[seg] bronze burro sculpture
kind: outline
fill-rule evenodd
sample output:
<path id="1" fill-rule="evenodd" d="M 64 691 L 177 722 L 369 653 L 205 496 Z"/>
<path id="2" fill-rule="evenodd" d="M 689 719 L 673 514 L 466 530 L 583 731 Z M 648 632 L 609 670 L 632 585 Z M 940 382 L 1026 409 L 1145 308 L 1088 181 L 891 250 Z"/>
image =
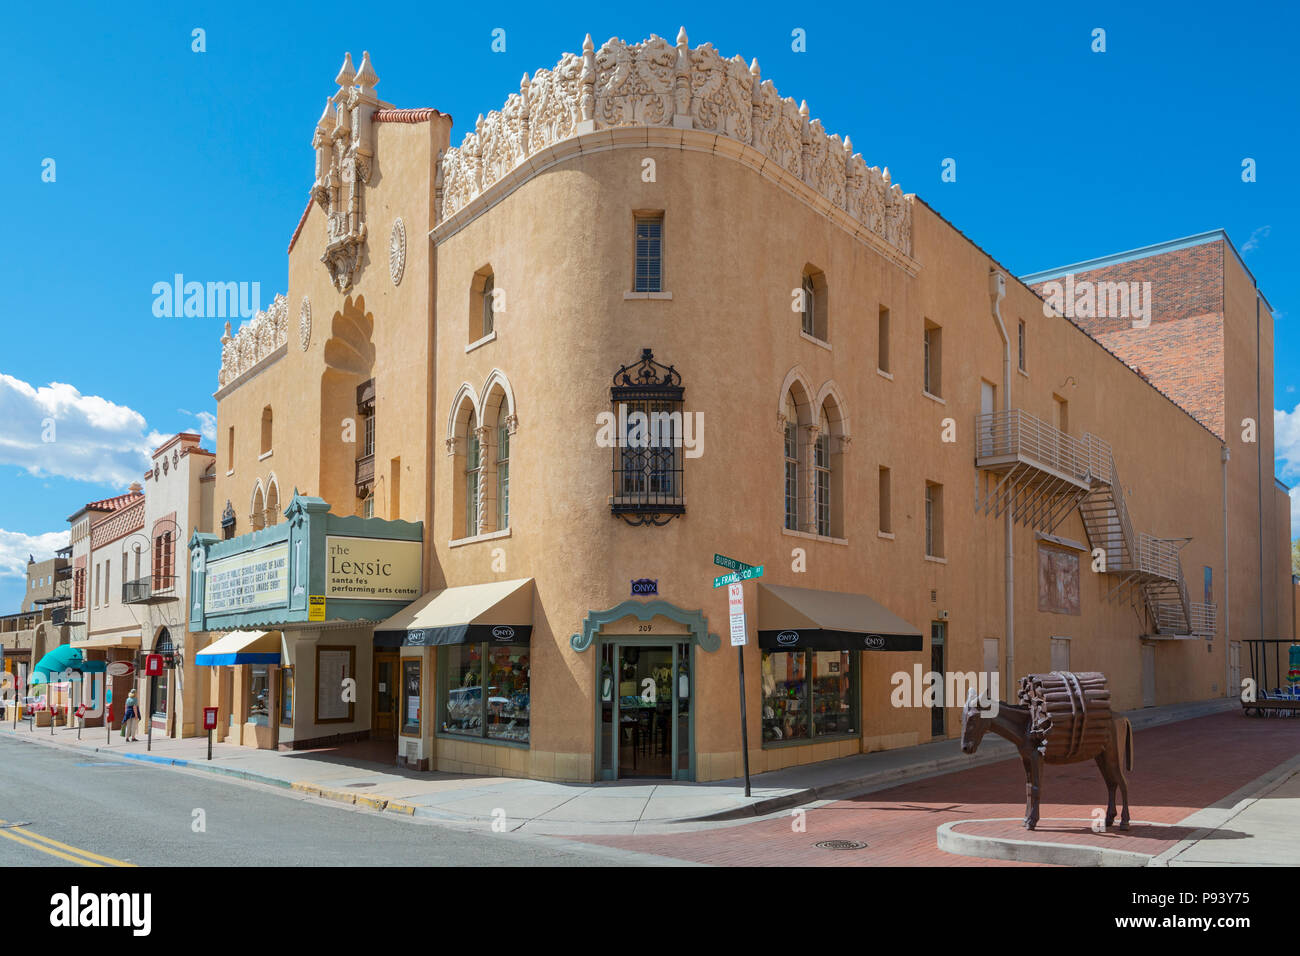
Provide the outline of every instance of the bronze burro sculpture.
<path id="1" fill-rule="evenodd" d="M 963 710 L 961 746 L 964 753 L 973 754 L 988 729 L 1014 744 L 1020 753 L 1026 776 L 1026 814 L 1022 825 L 1032 831 L 1039 820 L 1042 764 L 1068 764 L 1094 758 L 1110 791 L 1104 825 L 1109 829 L 1116 816 L 1116 787 L 1120 790 L 1124 807 L 1118 829 L 1129 830 L 1129 805 L 1125 772 L 1133 768 L 1132 728 L 1127 718 L 1110 714 L 1110 696 L 1104 674 L 1098 673 L 1053 672 L 1048 674 L 1032 674 L 1020 679 L 1018 695 L 1022 707 L 999 702 L 996 716 L 985 716 L 986 707 L 972 690 Z"/>

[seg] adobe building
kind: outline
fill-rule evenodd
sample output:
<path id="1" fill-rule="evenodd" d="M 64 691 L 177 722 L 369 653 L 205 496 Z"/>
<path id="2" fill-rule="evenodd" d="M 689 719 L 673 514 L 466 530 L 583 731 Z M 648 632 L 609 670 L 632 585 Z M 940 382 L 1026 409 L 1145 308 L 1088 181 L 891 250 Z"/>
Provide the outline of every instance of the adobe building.
<path id="1" fill-rule="evenodd" d="M 208 703 L 220 707 L 219 736 L 260 748 L 379 738 L 399 760 L 424 769 L 584 781 L 646 776 L 708 781 L 741 773 L 738 681 L 718 554 L 764 570 L 744 583 L 749 764 L 754 772 L 931 741 L 959 732 L 960 684 L 922 694 L 925 673 L 996 676 L 1004 700 L 1021 674 L 1057 669 L 1105 671 L 1119 710 L 1231 694 L 1229 644 L 1275 627 L 1289 522 L 1270 483 L 1240 477 L 1272 456 L 1272 416 L 1259 415 L 1251 448 L 1214 420 L 1200 390 L 1163 389 L 1037 293 L 762 77 L 758 66 L 688 42 L 593 43 L 530 76 L 453 147 L 450 116 L 381 102 L 370 58 L 346 60 L 312 138 L 316 166 L 307 206 L 289 245 L 288 293 L 221 342 L 213 534 L 191 536 L 190 630 L 209 634 L 196 663 L 214 668 Z M 1238 363 L 1270 390 L 1271 340 L 1263 312 L 1258 350 L 1234 350 L 1235 319 L 1225 319 L 1225 421 L 1236 420 Z M 1244 292 L 1239 277 L 1221 279 L 1233 312 Z"/>

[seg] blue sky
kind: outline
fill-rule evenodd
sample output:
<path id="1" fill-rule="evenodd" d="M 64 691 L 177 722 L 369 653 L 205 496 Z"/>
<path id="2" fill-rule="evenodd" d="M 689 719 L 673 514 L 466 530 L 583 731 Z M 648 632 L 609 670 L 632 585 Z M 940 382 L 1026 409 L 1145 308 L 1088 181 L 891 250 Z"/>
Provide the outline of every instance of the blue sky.
<path id="1" fill-rule="evenodd" d="M 310 137 L 345 52 L 371 51 L 382 98 L 401 107 L 433 106 L 454 116 L 453 143 L 518 86 L 520 76 L 579 50 L 584 34 L 639 40 L 653 32 L 672 39 L 684 23 L 693 46 L 708 40 L 725 56 L 755 57 L 782 95 L 806 100 L 829 132 L 848 134 L 869 164 L 887 166 L 906 192 L 916 192 L 1015 273 L 1022 274 L 1220 227 L 1227 229 L 1275 309 L 1279 476 L 1300 483 L 1299 376 L 1297 183 L 1290 165 L 1299 149 L 1300 93 L 1291 69 L 1300 16 L 1293 5 L 1253 5 L 1234 16 L 1219 3 L 1170 3 L 1142 11 L 1128 3 L 852 6 L 648 4 L 617 11 L 597 3 L 454 5 L 388 3 L 379 8 L 321 1 L 310 4 L 18 5 L 8 10 L 0 48 L 11 81 L 0 180 L 8 184 L 3 286 L 8 297 L 0 338 L 0 613 L 17 610 L 25 555 L 66 532 L 66 516 L 86 501 L 118 493 L 147 465 L 143 452 L 158 435 L 210 426 L 223 320 L 154 317 L 152 286 L 179 273 L 196 280 L 260 282 L 263 305 L 286 286 L 286 245 L 303 209 L 314 169 Z M 27 471 L 43 410 L 57 409 L 58 440 L 44 445 L 38 475 Z M 940 182 L 942 160 L 957 160 L 957 182 Z M 1257 160 L 1258 181 L 1242 183 L 1241 163 Z M 1095 28 L 1106 30 L 1106 53 L 1090 50 Z M 206 52 L 191 51 L 193 29 L 205 30 Z M 506 30 L 503 54 L 490 49 L 495 28 Z M 792 51 L 794 29 L 806 31 L 806 52 Z M 45 159 L 54 159 L 55 181 L 41 181 Z"/>

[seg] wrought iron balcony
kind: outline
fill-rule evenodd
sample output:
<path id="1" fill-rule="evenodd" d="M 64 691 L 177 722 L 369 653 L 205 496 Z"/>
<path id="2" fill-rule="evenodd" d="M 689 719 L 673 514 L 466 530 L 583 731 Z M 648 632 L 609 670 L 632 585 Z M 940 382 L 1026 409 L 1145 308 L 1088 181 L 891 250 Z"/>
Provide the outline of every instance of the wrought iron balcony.
<path id="1" fill-rule="evenodd" d="M 374 455 L 370 454 L 357 459 L 355 463 L 355 481 L 357 496 L 363 498 L 367 494 L 374 482 L 375 460 Z"/>
<path id="2" fill-rule="evenodd" d="M 174 591 L 175 576 L 161 575 L 123 582 L 122 601 L 125 604 L 152 604 L 179 598 Z"/>

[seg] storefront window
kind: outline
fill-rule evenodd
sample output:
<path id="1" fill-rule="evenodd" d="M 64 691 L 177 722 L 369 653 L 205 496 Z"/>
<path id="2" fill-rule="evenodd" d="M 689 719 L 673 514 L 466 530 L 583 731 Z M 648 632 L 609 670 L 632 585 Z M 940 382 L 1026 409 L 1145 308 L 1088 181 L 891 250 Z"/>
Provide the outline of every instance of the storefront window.
<path id="1" fill-rule="evenodd" d="M 527 741 L 529 737 L 530 696 L 529 691 L 529 654 L 526 646 L 488 646 L 488 667 L 487 736 L 496 739 Z"/>
<path id="2" fill-rule="evenodd" d="M 439 669 L 447 675 L 447 691 L 443 707 L 444 716 L 441 728 L 444 732 L 482 736 L 483 699 L 482 694 L 482 644 L 450 645 L 444 649 Z"/>
<path id="3" fill-rule="evenodd" d="M 268 670 L 268 665 L 262 664 L 251 664 L 250 666 L 251 675 L 249 701 L 250 702 L 248 722 L 261 726 L 269 725 L 270 688 Z"/>
<path id="4" fill-rule="evenodd" d="M 282 666 L 279 673 L 280 681 L 280 693 L 279 697 L 280 709 L 280 722 L 281 726 L 293 727 L 293 719 L 294 670 L 292 666 Z"/>
<path id="5" fill-rule="evenodd" d="M 762 653 L 762 722 L 764 742 L 805 741 L 820 737 L 853 735 L 857 732 L 856 651 L 768 651 Z"/>
<path id="6" fill-rule="evenodd" d="M 446 675 L 440 709 L 443 716 L 440 725 L 441 732 L 489 739 L 525 743 L 529 740 L 530 696 L 530 659 L 528 646 L 478 643 L 446 646 L 440 649 L 439 672 Z"/>
<path id="7" fill-rule="evenodd" d="M 402 707 L 401 716 L 402 722 L 401 733 L 411 735 L 420 734 L 421 718 L 421 661 L 417 659 L 409 659 L 402 662 Z"/>

